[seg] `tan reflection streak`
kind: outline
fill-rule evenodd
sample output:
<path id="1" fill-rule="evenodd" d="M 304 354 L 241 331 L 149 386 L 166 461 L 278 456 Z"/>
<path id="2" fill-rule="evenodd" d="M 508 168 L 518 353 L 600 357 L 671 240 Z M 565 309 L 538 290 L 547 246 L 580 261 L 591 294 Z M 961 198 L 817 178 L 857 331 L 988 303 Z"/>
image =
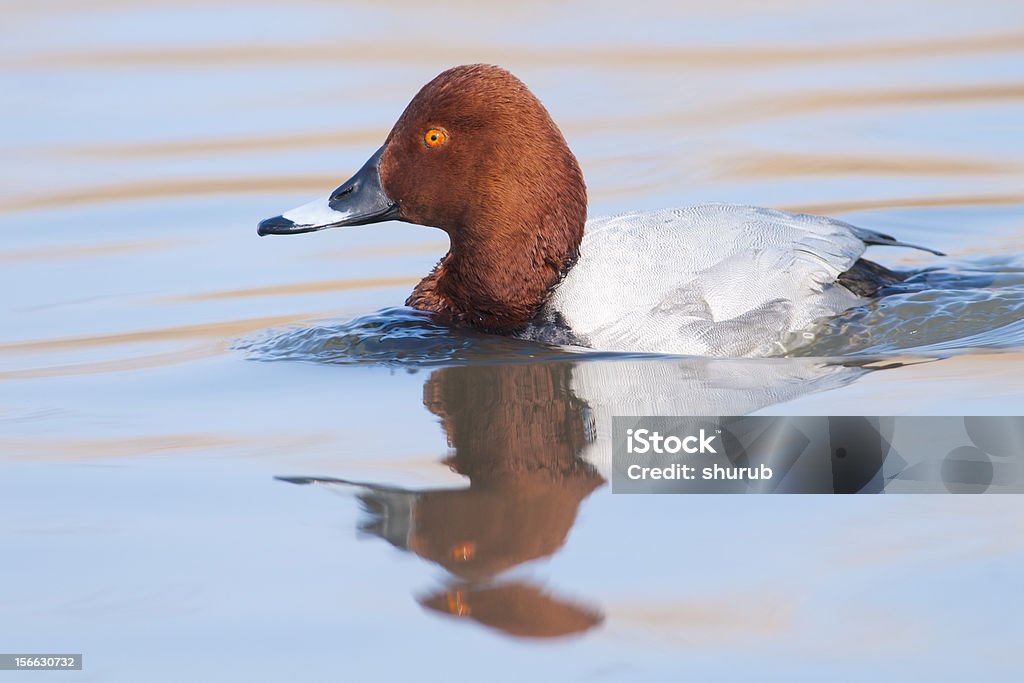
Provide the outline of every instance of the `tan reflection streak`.
<path id="1" fill-rule="evenodd" d="M 597 201 L 608 201 L 612 199 L 622 199 L 654 193 L 663 184 L 658 182 L 652 181 L 653 182 L 628 184 L 624 183 L 618 183 L 612 186 L 587 188 L 592 198 Z"/>
<path id="2" fill-rule="evenodd" d="M 149 369 L 185 363 L 217 355 L 223 351 L 224 345 L 216 344 L 190 348 L 184 350 L 104 361 L 6 371 L 0 371 L 0 381 L 31 379 L 62 376 L 99 374 L 105 373 Z"/>
<path id="3" fill-rule="evenodd" d="M 4 17 L 30 17 L 47 21 L 55 12 L 88 14 L 100 11 L 125 10 L 137 11 L 140 6 L 139 0 L 76 0 L 72 3 L 67 0 L 35 0 L 31 3 L 9 3 L 4 9 Z M 177 10 L 197 7 L 207 12 L 216 8 L 229 8 L 241 12 L 249 11 L 254 7 L 268 6 L 278 10 L 282 5 L 281 0 L 148 0 L 144 4 L 147 8 L 152 7 Z M 519 12 L 525 6 L 544 7 L 550 4 L 547 0 L 518 0 L 514 4 L 499 2 L 488 5 L 488 14 Z M 290 10 L 305 12 L 321 7 L 336 8 L 344 3 L 337 0 L 292 0 L 286 5 Z M 441 0 L 433 4 L 440 6 L 478 8 L 479 0 Z M 408 5 L 421 8 L 421 0 L 391 0 L 380 5 Z M 325 16 L 325 21 L 333 17 Z"/>
<path id="4" fill-rule="evenodd" d="M 773 101 L 761 102 L 759 106 L 768 107 L 767 111 L 750 111 L 747 115 L 759 117 L 765 114 L 780 114 L 860 107 L 923 104 L 960 104 L 970 102 L 1019 99 L 1024 98 L 1024 84 L 1015 83 L 965 85 L 920 89 L 901 89 L 870 91 L 843 91 L 810 93 L 784 97 Z"/>
<path id="5" fill-rule="evenodd" d="M 52 260 L 71 258 L 100 256 L 141 252 L 180 247 L 181 243 L 170 241 L 149 240 L 103 244 L 60 245 L 4 251 L 0 251 L 0 262 L 18 262 Z M 195 241 L 190 241 L 190 246 L 195 246 Z"/>
<path id="6" fill-rule="evenodd" d="M 667 111 L 646 115 L 638 115 L 618 120 L 609 118 L 566 123 L 563 127 L 570 135 L 593 134 L 627 125 L 639 129 L 671 129 L 686 125 L 697 125 L 709 128 L 719 128 L 750 121 L 759 121 L 774 117 L 797 115 L 822 111 L 889 106 L 914 106 L 932 104 L 958 105 L 983 102 L 1024 99 L 1024 83 L 1004 83 L 978 86 L 967 85 L 913 90 L 901 89 L 866 91 L 799 92 L 756 97 L 732 101 L 726 104 L 702 109 Z"/>
<path id="7" fill-rule="evenodd" d="M 170 340 L 202 338 L 221 339 L 258 329 L 283 325 L 326 316 L 322 313 L 307 313 L 289 316 L 275 316 L 162 328 L 103 335 L 38 340 L 6 343 L 0 344 L 0 353 L 27 353 L 50 350 L 108 346 L 118 344 L 148 342 L 164 342 Z"/>
<path id="8" fill-rule="evenodd" d="M 114 201 L 136 200 L 201 195 L 301 191 L 327 191 L 331 181 L 322 176 L 302 175 L 285 177 L 226 178 L 204 178 L 181 180 L 144 181 L 70 190 L 64 190 L 60 193 L 18 197 L 0 201 L 0 212 L 22 211 L 103 203 Z"/>
<path id="9" fill-rule="evenodd" d="M 790 211 L 817 214 L 831 214 L 887 208 L 920 207 L 944 207 L 1024 204 L 1024 194 L 1001 194 L 997 195 L 936 196 L 928 197 L 910 197 L 848 201 L 825 202 L 812 204 L 792 205 L 784 209 Z"/>
<path id="10" fill-rule="evenodd" d="M 684 125 L 698 125 L 710 128 L 718 128 L 753 120 L 762 120 L 774 117 L 796 115 L 812 112 L 881 106 L 904 106 L 934 104 L 958 105 L 972 103 L 1007 100 L 1024 99 L 1024 84 L 1006 83 L 978 86 L 957 86 L 914 90 L 900 89 L 869 91 L 800 92 L 773 96 L 761 96 L 703 109 L 668 111 L 619 119 L 612 118 L 565 122 L 561 127 L 571 135 L 594 134 L 627 126 L 637 129 L 675 129 Z"/>
<path id="11" fill-rule="evenodd" d="M 820 155 L 808 155 L 777 153 L 752 153 L 720 161 L 718 165 L 724 177 L 749 179 L 776 178 L 786 176 L 863 174 L 874 175 L 922 175 L 999 174 L 1021 171 L 1021 167 L 1006 163 L 945 158 Z"/>
<path id="12" fill-rule="evenodd" d="M 662 605 L 636 604 L 607 606 L 612 618 L 626 620 L 652 631 L 678 640 L 718 641 L 725 636 L 776 636 L 788 633 L 793 629 L 795 612 L 792 602 L 782 600 L 762 602 L 752 601 L 735 604 L 735 600 L 724 599 L 710 602 L 687 602 Z"/>
<path id="13" fill-rule="evenodd" d="M 434 253 L 440 255 L 446 252 L 450 246 L 447 242 L 432 242 L 420 244 L 401 244 L 382 246 L 370 246 L 321 250 L 316 253 L 317 258 L 332 260 L 336 259 L 351 260 L 357 257 L 386 257 L 415 254 Z"/>
<path id="14" fill-rule="evenodd" d="M 58 460 L 72 458 L 111 458 L 155 454 L 178 451 L 192 451 L 239 445 L 246 442 L 242 439 L 202 433 L 161 436 L 96 439 L 0 439 L 0 451 L 11 455 L 4 459 Z"/>
<path id="15" fill-rule="evenodd" d="M 393 277 L 341 279 L 295 283 L 202 293 L 177 297 L 173 297 L 173 301 L 194 301 L 269 296 L 281 296 L 297 294 L 318 293 L 397 286 L 413 285 L 419 281 L 418 277 L 403 276 Z"/>
<path id="16" fill-rule="evenodd" d="M 50 54 L 14 61 L 12 66 L 85 68 L 119 66 L 129 67 L 161 65 L 176 66 L 230 66 L 242 64 L 331 63 L 355 62 L 365 66 L 369 55 L 373 63 L 421 63 L 426 59 L 455 63 L 490 61 L 501 63 L 549 67 L 553 65 L 598 65 L 616 68 L 655 67 L 676 67 L 691 64 L 713 67 L 755 67 L 779 64 L 836 60 L 889 59 L 984 53 L 1024 49 L 1024 34 L 1017 31 L 997 34 L 947 37 L 914 41 L 903 40 L 879 44 L 823 45 L 801 47 L 728 45 L 704 47 L 661 46 L 561 47 L 450 45 L 403 40 L 390 45 L 383 43 L 328 43 L 297 45 L 228 45 L 199 47 L 134 49 Z"/>
<path id="17" fill-rule="evenodd" d="M 78 147 L 69 150 L 61 149 L 61 153 L 69 152 L 95 156 L 147 157 L 156 155 L 167 156 L 213 153 L 230 153 L 341 146 L 382 143 L 388 132 L 387 128 L 366 128 L 289 134 L 267 135 L 229 139 L 215 139 L 149 142 L 145 143 Z"/>

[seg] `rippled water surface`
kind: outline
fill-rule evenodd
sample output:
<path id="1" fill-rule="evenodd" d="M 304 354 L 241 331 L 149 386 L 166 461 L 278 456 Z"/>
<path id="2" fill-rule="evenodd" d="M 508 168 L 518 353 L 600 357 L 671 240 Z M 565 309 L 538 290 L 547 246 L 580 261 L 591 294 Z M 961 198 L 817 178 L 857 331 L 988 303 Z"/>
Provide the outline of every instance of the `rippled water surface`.
<path id="1" fill-rule="evenodd" d="M 773 680 L 1018 680 L 1017 645 L 1024 636 L 1018 585 L 1024 556 L 1024 505 L 1018 497 L 612 497 L 604 480 L 612 414 L 1022 414 L 1024 404 L 1024 6 L 1019 2 L 797 2 L 480 3 L 45 0 L 3 4 L 0 27 L 0 485 L 0 652 L 83 652 L 82 681 L 523 678 Z M 593 215 L 706 201 L 731 201 L 828 214 L 948 253 L 947 257 L 874 246 L 869 257 L 914 275 L 879 299 L 793 338 L 790 357 L 753 360 L 606 354 L 467 332 L 401 307 L 408 291 L 448 248 L 439 231 L 396 223 L 277 239 L 256 239 L 255 222 L 335 188 L 377 148 L 412 93 L 444 67 L 475 60 L 503 64 L 525 79 L 559 123 L 585 170 Z"/>

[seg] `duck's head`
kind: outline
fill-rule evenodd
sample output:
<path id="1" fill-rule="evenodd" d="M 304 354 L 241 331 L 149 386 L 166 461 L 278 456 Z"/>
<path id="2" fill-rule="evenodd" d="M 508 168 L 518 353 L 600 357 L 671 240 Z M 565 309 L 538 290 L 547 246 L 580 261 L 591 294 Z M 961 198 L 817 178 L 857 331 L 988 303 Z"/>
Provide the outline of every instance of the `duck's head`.
<path id="1" fill-rule="evenodd" d="M 449 234 L 452 249 L 432 275 L 417 288 L 419 294 L 437 298 L 437 303 L 410 297 L 409 305 L 448 311 L 483 327 L 508 328 L 523 324 L 576 255 L 586 218 L 586 191 L 579 165 L 546 109 L 519 79 L 498 66 L 468 65 L 446 70 L 423 87 L 410 102 L 381 146 L 354 176 L 325 198 L 260 222 L 259 235 L 292 234 L 396 220 L 440 228 Z"/>

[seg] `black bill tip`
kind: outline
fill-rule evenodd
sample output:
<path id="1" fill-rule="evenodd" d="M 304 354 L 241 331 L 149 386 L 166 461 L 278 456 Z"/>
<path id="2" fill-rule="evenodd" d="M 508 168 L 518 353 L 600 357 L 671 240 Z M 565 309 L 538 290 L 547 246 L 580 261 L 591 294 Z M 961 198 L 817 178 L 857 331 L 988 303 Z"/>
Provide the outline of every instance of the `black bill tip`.
<path id="1" fill-rule="evenodd" d="M 275 216 L 261 221 L 258 225 L 258 236 L 272 235 L 293 234 L 301 229 L 294 222 L 282 216 Z"/>

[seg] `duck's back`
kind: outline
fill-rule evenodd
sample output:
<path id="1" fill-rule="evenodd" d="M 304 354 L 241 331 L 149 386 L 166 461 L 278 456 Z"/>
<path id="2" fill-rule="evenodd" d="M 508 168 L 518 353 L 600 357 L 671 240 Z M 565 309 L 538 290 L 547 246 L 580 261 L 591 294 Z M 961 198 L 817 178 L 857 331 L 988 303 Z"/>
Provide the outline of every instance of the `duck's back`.
<path id="1" fill-rule="evenodd" d="M 705 204 L 682 208 L 591 219 L 587 224 L 578 260 L 550 296 L 543 314 L 566 325 L 580 342 L 597 349 L 723 356 L 755 356 L 781 353 L 783 340 L 789 333 L 807 327 L 814 319 L 836 314 L 864 300 L 835 281 L 851 268 L 865 250 L 865 239 L 892 239 L 828 218 L 739 205 Z"/>

